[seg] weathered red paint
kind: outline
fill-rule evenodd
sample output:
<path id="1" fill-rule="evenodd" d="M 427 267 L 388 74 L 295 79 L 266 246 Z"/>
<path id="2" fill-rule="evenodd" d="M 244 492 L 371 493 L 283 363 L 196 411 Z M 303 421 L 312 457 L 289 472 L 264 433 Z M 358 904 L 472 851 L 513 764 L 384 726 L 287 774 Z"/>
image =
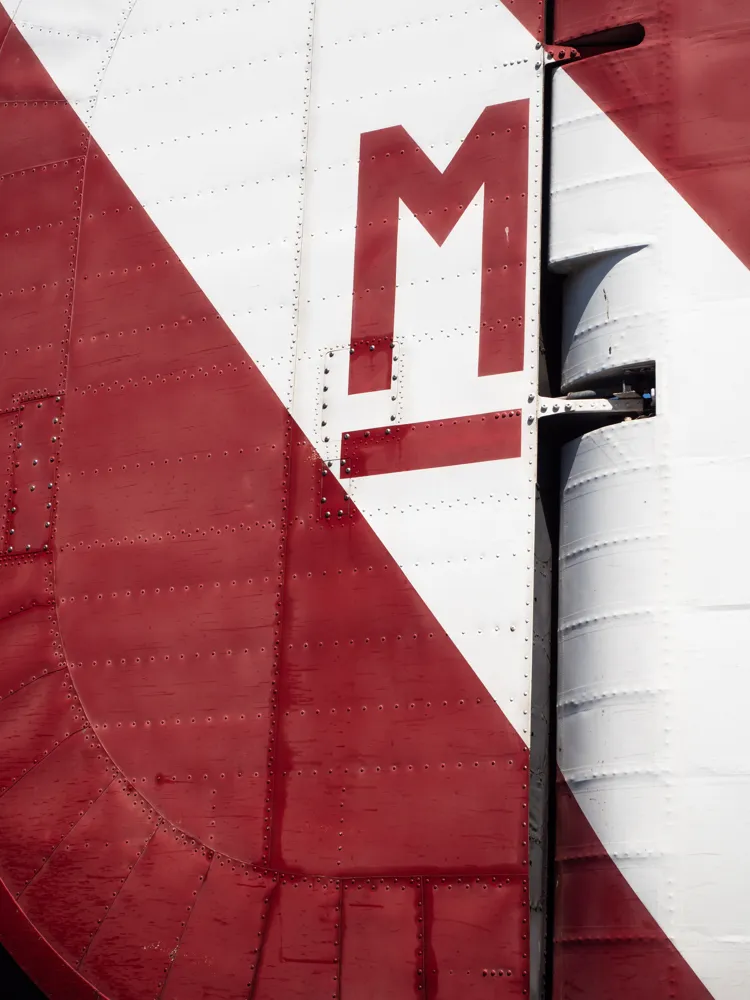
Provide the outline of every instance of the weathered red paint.
<path id="1" fill-rule="evenodd" d="M 521 997 L 527 985 L 527 750 L 356 508 L 336 525 L 320 522 L 316 490 L 327 468 L 11 26 L 0 56 L 0 125 L 0 154 L 12 167 L 1 182 L 18 237 L 0 292 L 0 327 L 7 350 L 2 390 L 8 488 L 26 489 L 24 551 L 0 556 L 9 616 L 0 622 L 0 642 L 14 654 L 0 666 L 0 880 L 0 938 L 51 996 L 66 1000 L 98 994 L 119 1000 L 202 997 L 208 983 L 216 996 L 316 1000 L 379 983 L 404 995 L 454 996 L 460 980 L 480 997 Z M 57 471 L 51 486 L 34 478 L 40 465 L 12 463 L 20 422 L 34 451 Z M 39 528 L 36 496 L 44 491 L 50 528 Z M 508 975 L 485 976 L 500 948 Z M 343 488 L 330 476 L 331 502 L 344 504 Z M 34 167 L 57 162 L 60 175 Z"/>
<path id="2" fill-rule="evenodd" d="M 525 100 L 486 107 L 443 173 L 401 126 L 365 133 L 361 136 L 351 340 L 354 348 L 350 365 L 349 392 L 356 393 L 388 388 L 391 383 L 391 352 L 394 328 L 399 204 L 402 200 L 437 243 L 441 246 L 478 192 L 484 186 L 479 376 L 516 371 L 523 369 L 526 266 L 529 101 Z"/>
<path id="3" fill-rule="evenodd" d="M 341 465 L 343 474 L 357 477 L 519 457 L 521 453 L 521 412 L 513 410 L 408 424 L 399 424 L 345 433 L 341 443 Z"/>

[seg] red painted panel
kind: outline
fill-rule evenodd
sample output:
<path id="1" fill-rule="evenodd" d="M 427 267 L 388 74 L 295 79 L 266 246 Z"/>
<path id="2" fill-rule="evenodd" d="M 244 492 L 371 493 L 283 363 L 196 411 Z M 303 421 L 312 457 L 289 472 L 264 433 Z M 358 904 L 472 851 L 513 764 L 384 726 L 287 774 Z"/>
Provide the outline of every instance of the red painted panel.
<path id="1" fill-rule="evenodd" d="M 526 996 L 528 992 L 528 920 L 518 921 L 518 913 L 528 911 L 527 884 L 521 877 L 508 878 L 483 876 L 475 879 L 455 879 L 425 880 L 424 905 L 428 949 L 426 959 L 427 994 L 430 1000 L 463 1000 L 470 997 L 484 998 L 495 997 L 512 998 Z"/>
<path id="2" fill-rule="evenodd" d="M 619 871 L 592 830 L 564 781 L 560 779 L 558 786 L 557 837 L 556 848 L 557 877 L 554 1000 L 641 1000 L 647 982 L 649 1000 L 710 1000 L 710 995 L 650 915 Z"/>
<path id="3" fill-rule="evenodd" d="M 19 770 L 41 761 L 0 799 L 0 859 L 15 888 L 34 878 L 25 900 L 41 922 L 70 907 L 58 946 L 76 953 L 93 920 L 103 919 L 80 968 L 108 995 L 126 1000 L 159 993 L 201 997 L 200 948 L 212 939 L 231 996 L 257 944 L 263 951 L 237 996 L 284 998 L 338 993 L 342 964 L 341 883 L 323 880 L 297 889 L 289 877 L 270 895 L 268 931 L 237 940 L 251 899 L 229 885 L 202 882 L 213 846 L 276 868 L 295 866 L 317 876 L 370 871 L 382 878 L 401 872 L 526 871 L 526 751 L 518 737 L 357 510 L 335 527 L 318 519 L 318 488 L 326 468 L 102 154 L 93 145 L 87 160 L 66 387 L 54 534 L 56 595 L 66 656 L 93 732 L 58 740 L 78 708 L 65 670 L 55 699 L 43 700 L 45 679 L 11 697 L 18 706 L 7 725 Z M 95 916 L 102 888 L 121 876 L 128 826 L 104 786 L 114 773 L 108 753 L 146 799 L 201 840 L 201 851 L 161 830 L 121 884 L 105 918 Z M 29 167 L 42 162 L 49 142 L 40 108 L 31 106 L 25 127 L 0 133 L 0 147 Z M 68 283 L 70 260 L 63 253 L 49 255 L 50 280 Z M 18 942 L 12 912 L 1 930 L 25 962 L 30 952 Z M 40 70 L 21 45 L 22 77 L 37 86 Z M 39 392 L 51 383 L 44 366 L 31 388 Z M 48 641 L 55 660 L 61 644 L 50 621 Z M 331 770 L 313 785 L 303 783 L 317 769 Z M 331 478 L 332 497 L 343 503 L 343 489 Z M 239 916 L 228 929 L 233 890 Z M 70 208 L 63 187 L 56 191 L 60 209 Z M 353 949 L 346 975 L 357 976 Z M 392 971 L 400 979 L 407 950 Z M 416 980 L 424 956 L 412 956 Z M 214 855 L 213 872 L 228 858 Z"/>
<path id="4" fill-rule="evenodd" d="M 77 391 L 112 385 L 144 388 L 159 373 L 193 381 L 192 387 L 228 366 L 240 369 L 251 363 L 203 294 L 97 146 L 93 143 L 86 170 L 86 203 L 81 226 L 76 293 L 75 331 L 70 347 L 72 365 L 71 386 Z M 258 442 L 272 441 L 279 435 L 278 420 L 283 416 L 278 405 L 273 405 L 271 388 L 264 381 L 258 384 L 257 427 L 227 427 L 227 433 L 237 436 L 255 431 Z M 215 395 L 215 386 L 194 406 L 189 439 L 209 450 L 216 442 L 214 422 L 202 420 L 202 410 Z M 112 313 L 112 303 L 118 304 L 116 314 Z"/>
<path id="5" fill-rule="evenodd" d="M 293 447 L 290 505 L 298 516 L 289 524 L 280 656 L 279 719 L 274 745 L 275 761 L 272 860 L 274 867 L 334 874 L 391 874 L 429 870 L 473 871 L 524 867 L 526 849 L 521 831 L 526 809 L 525 747 L 356 508 L 348 518 L 333 525 L 316 520 L 316 481 L 326 466 L 311 456 L 300 436 Z M 344 504 L 344 490 L 332 476 L 327 486 L 333 508 Z M 337 836 L 344 820 L 344 839 Z M 426 821 L 415 827 L 414 816 Z"/>
<path id="6" fill-rule="evenodd" d="M 34 606 L 50 603 L 52 596 L 51 556 L 34 556 L 4 557 L 0 556 L 0 622 Z"/>
<path id="7" fill-rule="evenodd" d="M 16 696 L 20 690 L 40 679 L 43 675 L 60 669 L 59 652 L 55 643 L 54 617 L 52 607 L 53 596 L 50 559 L 43 556 L 5 556 L 0 558 L 0 689 L 0 718 L 2 718 L 3 702 Z M 11 715 L 16 710 L 11 705 Z"/>
<path id="8" fill-rule="evenodd" d="M 340 997 L 356 996 L 360 1000 L 381 1000 L 385 998 L 419 998 L 423 996 L 423 955 L 424 925 L 420 906 L 422 893 L 420 879 L 373 879 L 348 881 L 344 883 L 343 914 L 344 942 L 342 952 Z"/>
<path id="9" fill-rule="evenodd" d="M 82 973 L 105 993 L 112 993 L 120 1000 L 139 1000 L 159 996 L 209 866 L 205 851 L 165 825 L 160 825 L 114 897 L 80 965 Z"/>
<path id="10" fill-rule="evenodd" d="M 74 966 L 79 962 L 106 914 L 107 907 L 132 870 L 156 827 L 154 814 L 123 780 L 111 776 L 104 790 L 54 849 L 22 893 L 19 900 L 28 916 L 65 959 Z M 71 898 L 75 899 L 75 906 L 71 906 Z"/>
<path id="11" fill-rule="evenodd" d="M 339 995 L 341 931 L 341 908 L 342 890 L 339 882 L 311 878 L 293 880 L 282 878 L 273 893 L 261 960 L 250 993 L 251 1000 L 328 1000 Z"/>
<path id="12" fill-rule="evenodd" d="M 58 672 L 39 679 L 0 702 L 0 791 L 4 791 L 16 782 L 44 757 L 74 732 L 81 730 L 85 724 L 85 719 L 78 703 L 72 693 L 72 688 L 66 673 Z"/>
<path id="13" fill-rule="evenodd" d="M 9 551 L 23 552 L 47 550 L 51 537 L 59 452 L 60 421 L 62 413 L 61 396 L 29 401 L 19 407 L 19 416 L 15 445 L 15 457 L 12 480 L 12 503 L 9 521 Z"/>
<path id="14" fill-rule="evenodd" d="M 3 138 L 3 168 L 5 172 L 0 179 L 0 185 L 13 180 L 13 174 L 18 171 L 33 169 L 34 165 L 63 161 L 67 158 L 81 157 L 85 153 L 88 137 L 75 114 L 67 103 L 28 100 L 20 101 L 0 101 L 0 132 Z M 0 50 L 0 72 L 3 66 L 2 50 Z M 37 308 L 41 308 L 41 298 L 36 299 Z M 22 322 L 22 316 L 16 316 L 16 323 Z M 4 349 L 3 357 L 18 356 L 6 354 Z M 53 308 L 50 314 L 58 315 Z M 48 297 L 45 302 L 53 301 Z"/>
<path id="15" fill-rule="evenodd" d="M 7 533 L 10 510 L 11 480 L 16 439 L 17 412 L 12 411 L 0 413 L 0 489 L 3 501 L 0 507 L 0 560 L 7 549 L 9 538 Z M 2 562 L 0 562 L 0 572 L 2 572 Z"/>
<path id="16" fill-rule="evenodd" d="M 349 392 L 356 393 L 388 388 L 391 383 L 391 356 L 396 294 L 396 268 L 399 204 L 401 200 L 441 246 L 480 189 L 484 186 L 484 208 L 479 363 L 479 376 L 523 369 L 528 165 L 528 100 L 491 106 L 483 112 L 444 172 L 440 171 L 401 126 L 365 133 L 361 137 L 351 341 L 354 349 L 350 367 Z"/>
<path id="17" fill-rule="evenodd" d="M 49 944 L 25 915 L 5 885 L 0 880 L 0 923 L 3 944 L 25 970 L 33 970 L 33 979 L 49 1000 L 98 1000 L 102 995 L 85 981 Z"/>
<path id="18" fill-rule="evenodd" d="M 80 730 L 63 740 L 24 775 L 0 795 L 0 878 L 13 891 L 20 892 L 49 857 L 52 852 L 111 780 L 112 774 L 107 761 L 88 730 Z M 65 898 L 70 906 L 72 897 L 66 894 Z"/>
<path id="19" fill-rule="evenodd" d="M 214 1000 L 243 1000 L 248 997 L 254 977 L 271 895 L 276 884 L 271 876 L 260 873 L 247 866 L 215 856 L 206 879 L 197 898 L 169 975 L 162 1000 L 182 1000 L 186 997 L 205 997 Z"/>
<path id="20" fill-rule="evenodd" d="M 45 674 L 62 670 L 59 660 L 50 642 L 52 611 L 52 604 L 39 604 L 13 614 L 0 622 L 0 707 L 6 699 L 11 698 L 23 688 L 39 679 Z M 11 704 L 11 712 L 15 712 L 15 705 Z"/>
<path id="21" fill-rule="evenodd" d="M 40 102 L 61 100 L 61 96 L 55 84 L 35 57 L 15 25 L 11 25 L 0 46 L 0 101 L 23 101 Z M 9 16 L 3 10 L 4 17 Z"/>
<path id="22" fill-rule="evenodd" d="M 343 474 L 355 477 L 521 457 L 521 411 L 503 411 L 406 425 L 394 425 L 343 434 L 341 448 L 341 465 Z"/>
<path id="23" fill-rule="evenodd" d="M 38 396 L 61 390 L 72 298 L 72 281 L 83 162 L 74 132 L 71 143 L 57 142 L 62 148 L 75 150 L 58 160 L 4 173 L 0 181 L 0 195 L 3 199 L 0 292 L 0 317 L 3 323 L 3 376 L 0 394 L 0 406 L 8 406 L 30 392 Z M 49 115 L 37 107 L 31 117 L 35 128 L 41 130 L 49 126 Z M 5 56 L 0 51 L 0 71 Z M 18 108 L 5 109 L 8 115 Z M 57 156 L 56 149 L 47 155 Z"/>
<path id="24" fill-rule="evenodd" d="M 568 67 L 567 71 L 618 125 L 688 202 L 746 264 L 750 265 L 750 206 L 744 196 L 750 163 L 750 117 L 747 113 L 750 71 L 746 55 L 750 39 L 750 11 L 740 0 L 698 0 L 690 3 L 660 4 L 653 0 L 622 0 L 617 4 L 602 5 L 594 0 L 557 0 L 555 16 L 555 36 L 561 41 L 581 33 L 639 20 L 646 28 L 646 38 L 639 47 L 597 56 Z"/>
<path id="25" fill-rule="evenodd" d="M 648 19 L 655 9 L 654 0 L 611 0 L 606 5 L 589 0 L 554 0 L 554 34 L 556 42 L 596 33 L 603 30 L 637 22 L 643 22 L 644 18 Z"/>

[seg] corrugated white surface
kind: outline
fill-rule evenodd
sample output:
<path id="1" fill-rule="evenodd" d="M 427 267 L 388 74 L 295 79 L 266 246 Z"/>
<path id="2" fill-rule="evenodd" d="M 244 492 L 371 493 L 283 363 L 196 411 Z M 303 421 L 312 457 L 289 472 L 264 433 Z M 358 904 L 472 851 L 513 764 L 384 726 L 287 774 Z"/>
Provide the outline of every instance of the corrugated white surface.
<path id="1" fill-rule="evenodd" d="M 750 820 L 750 775 L 745 718 L 750 686 L 746 663 L 750 629 L 747 523 L 750 457 L 745 428 L 745 383 L 750 357 L 746 318 L 750 307 L 750 273 L 563 71 L 557 71 L 554 94 L 552 260 L 578 273 L 567 318 L 565 372 L 569 382 L 636 360 L 656 360 L 658 417 L 594 432 L 568 448 L 563 500 L 560 596 L 560 763 L 589 821 L 641 899 L 718 1000 L 742 1000 L 750 980 L 750 868 L 746 857 Z M 585 267 L 585 255 L 646 245 L 607 268 L 595 260 Z"/>

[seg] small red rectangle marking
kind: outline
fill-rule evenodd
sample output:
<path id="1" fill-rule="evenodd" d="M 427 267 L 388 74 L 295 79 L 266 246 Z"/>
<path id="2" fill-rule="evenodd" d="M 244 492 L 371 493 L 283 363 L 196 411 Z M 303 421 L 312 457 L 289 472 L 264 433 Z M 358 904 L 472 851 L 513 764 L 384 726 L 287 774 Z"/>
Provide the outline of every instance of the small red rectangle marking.
<path id="1" fill-rule="evenodd" d="M 416 423 L 396 425 L 346 433 L 342 434 L 341 461 L 341 474 L 354 477 L 466 464 L 518 457 L 521 453 L 521 410 L 510 410 Z"/>

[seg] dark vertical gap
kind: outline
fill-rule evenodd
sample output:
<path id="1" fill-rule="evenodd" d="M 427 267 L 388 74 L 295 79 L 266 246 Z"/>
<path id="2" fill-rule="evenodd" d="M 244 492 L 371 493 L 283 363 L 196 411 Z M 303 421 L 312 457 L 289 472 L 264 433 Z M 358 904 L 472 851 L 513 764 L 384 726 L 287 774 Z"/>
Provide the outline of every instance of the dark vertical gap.
<path id="1" fill-rule="evenodd" d="M 554 6 L 555 0 L 545 0 L 544 7 L 544 24 L 543 37 L 545 44 L 550 44 L 554 42 L 554 13 L 555 15 Z"/>
<path id="2" fill-rule="evenodd" d="M 553 996 L 556 867 L 555 862 L 556 825 L 557 670 L 557 643 L 560 511 L 560 444 L 556 430 L 557 421 L 540 420 L 538 428 L 536 567 L 535 587 L 539 587 L 535 604 L 535 655 L 537 680 L 546 686 L 539 694 L 537 712 L 544 715 L 538 735 L 543 744 L 534 756 L 545 770 L 540 776 L 544 812 L 541 823 L 543 869 L 541 898 L 544 909 L 542 914 L 541 969 L 538 1000 L 548 1000 Z M 551 209 L 552 95 L 555 66 L 551 64 L 544 69 L 544 85 L 541 236 L 540 359 L 539 394 L 554 397 L 561 394 L 563 278 L 548 269 L 550 241 Z M 554 42 L 554 0 L 545 0 L 545 43 Z"/>
<path id="3" fill-rule="evenodd" d="M 543 712 L 544 731 L 539 734 L 544 743 L 534 755 L 544 768 L 544 814 L 541 828 L 544 841 L 544 862 L 542 898 L 545 906 L 542 949 L 542 966 L 539 1000 L 552 997 L 553 991 L 556 876 L 555 865 L 556 820 L 557 674 L 558 568 L 560 507 L 560 443 L 555 432 L 556 421 L 542 420 L 539 429 L 539 454 L 537 476 L 536 584 L 535 609 L 538 614 L 539 630 L 535 629 L 535 640 L 539 645 L 535 652 L 537 678 L 546 680 L 545 698 L 540 698 L 539 713 Z M 546 627 L 546 634 L 541 633 L 542 622 Z"/>

